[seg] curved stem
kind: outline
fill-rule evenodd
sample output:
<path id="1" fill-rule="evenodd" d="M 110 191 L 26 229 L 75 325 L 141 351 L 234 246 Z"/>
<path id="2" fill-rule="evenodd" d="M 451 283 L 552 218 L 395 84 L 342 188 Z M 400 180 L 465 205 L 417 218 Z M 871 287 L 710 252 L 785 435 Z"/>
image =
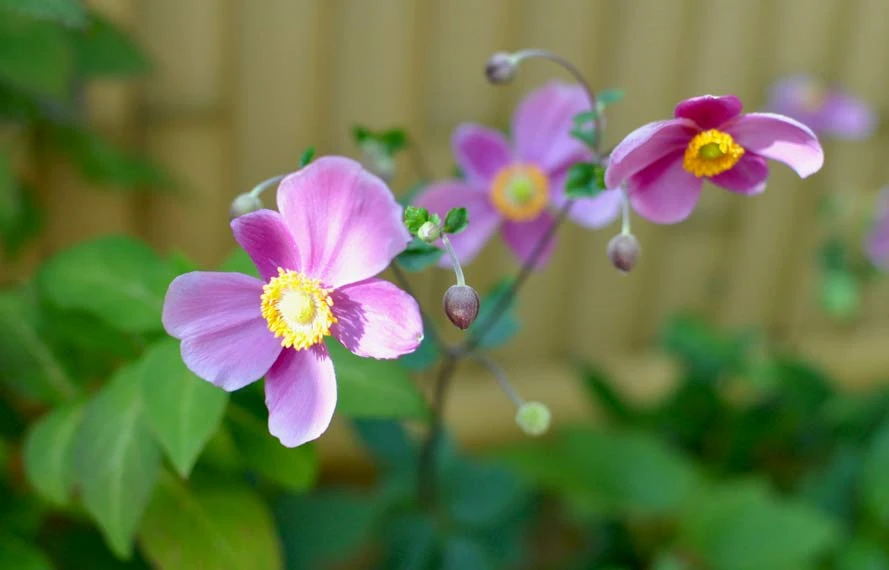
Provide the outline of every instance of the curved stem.
<path id="1" fill-rule="evenodd" d="M 250 195 L 258 198 L 263 192 L 273 185 L 278 183 L 284 179 L 287 175 L 285 174 L 272 177 L 257 184 L 249 193 Z"/>
<path id="2" fill-rule="evenodd" d="M 519 395 L 509 381 L 505 372 L 492 358 L 485 354 L 476 352 L 470 355 L 471 358 L 488 369 L 495 378 L 503 391 L 517 407 L 521 407 L 525 402 L 523 398 Z"/>
<path id="3" fill-rule="evenodd" d="M 442 231 L 440 238 L 447 252 L 451 259 L 456 278 L 457 285 L 461 286 L 465 286 L 465 278 L 462 267 L 449 239 L 448 239 L 446 234 Z"/>

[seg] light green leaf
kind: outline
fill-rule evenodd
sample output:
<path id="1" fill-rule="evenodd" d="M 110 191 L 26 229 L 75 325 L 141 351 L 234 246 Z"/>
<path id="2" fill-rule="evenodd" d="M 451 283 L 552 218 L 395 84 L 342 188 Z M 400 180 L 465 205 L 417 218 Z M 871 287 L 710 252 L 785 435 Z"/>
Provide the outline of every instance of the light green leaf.
<path id="1" fill-rule="evenodd" d="M 338 388 L 337 411 L 352 417 L 403 418 L 425 419 L 428 414 L 428 408 L 422 394 L 405 369 L 394 361 L 379 360 L 359 357 L 351 353 L 336 342 L 327 343 L 334 362 Z"/>
<path id="2" fill-rule="evenodd" d="M 292 448 L 285 447 L 275 438 L 268 433 L 266 420 L 258 418 L 247 408 L 232 402 L 228 408 L 228 417 L 232 435 L 244 465 L 264 478 L 290 490 L 303 491 L 311 487 L 317 479 L 318 463 L 316 452 L 311 444 Z"/>
<path id="3" fill-rule="evenodd" d="M 35 95 L 48 97 L 61 100 L 67 97 L 74 70 L 73 59 L 66 31 L 50 22 L 34 20 L 9 12 L 1 12 L 0 17 L 0 83 L 5 83 Z M 8 2 L 15 0 L 2 0 Z"/>
<path id="4" fill-rule="evenodd" d="M 396 257 L 396 262 L 407 271 L 414 272 L 423 270 L 437 263 L 444 253 L 444 251 L 434 245 L 425 243 L 417 238 L 414 238 L 403 252 Z"/>
<path id="5" fill-rule="evenodd" d="M 11 12 L 30 18 L 47 20 L 64 24 L 68 26 L 77 27 L 83 26 L 86 22 L 86 12 L 80 0 L 0 0 L 0 11 Z"/>
<path id="6" fill-rule="evenodd" d="M 77 71 L 83 78 L 110 77 L 127 77 L 141 74 L 151 70 L 150 61 L 137 44 L 125 33 L 103 17 L 93 14 L 87 28 L 80 33 L 71 34 L 76 58 Z"/>
<path id="7" fill-rule="evenodd" d="M 889 421 L 886 421 L 875 434 L 866 453 L 862 470 L 860 486 L 860 492 L 865 508 L 882 524 L 889 524 L 889 487 L 886 483 L 886 477 L 889 472 Z"/>
<path id="8" fill-rule="evenodd" d="M 282 568 L 280 546 L 271 515 L 266 506 L 256 493 L 246 485 L 203 487 L 191 490 L 169 475 L 162 479 L 155 492 L 138 533 L 140 549 L 158 570 L 187 570 L 202 569 L 225 570 L 262 570 Z"/>
<path id="9" fill-rule="evenodd" d="M 837 553 L 835 565 L 836 570 L 889 570 L 889 558 L 880 543 L 860 536 L 844 542 Z"/>
<path id="10" fill-rule="evenodd" d="M 26 541 L 14 535 L 0 532 L 0 568 L 12 570 L 53 570 L 54 566 L 49 558 L 33 544 Z"/>
<path id="11" fill-rule="evenodd" d="M 180 356 L 179 343 L 174 339 L 165 339 L 152 346 L 144 356 L 141 371 L 143 375 L 143 393 L 146 417 L 160 444 L 181 476 L 187 477 L 203 448 L 221 423 L 228 400 L 228 393 L 197 377 L 187 369 Z"/>
<path id="12" fill-rule="evenodd" d="M 170 267 L 150 248 L 135 238 L 124 236 L 109 236 L 79 244 L 55 255 L 43 265 L 37 277 L 38 287 L 46 298 L 62 308 L 81 310 L 96 316 L 120 330 L 128 332 L 152 332 L 162 330 L 161 313 L 165 292 L 173 276 Z"/>
<path id="13" fill-rule="evenodd" d="M 24 291 L 7 290 L 0 293 L 0 360 L 3 364 L 3 373 L 0 380 L 22 395 L 39 400 L 62 402 L 75 397 L 79 392 L 79 388 L 71 379 L 68 372 L 40 330 L 40 314 L 32 296 Z"/>
<path id="14" fill-rule="evenodd" d="M 806 504 L 774 498 L 761 486 L 742 483 L 725 485 L 700 494 L 696 501 L 689 503 L 680 522 L 680 541 L 704 559 L 713 570 L 783 570 L 805 567 L 821 553 L 830 548 L 837 537 L 837 530 L 831 520 Z"/>
<path id="15" fill-rule="evenodd" d="M 83 416 L 83 406 L 78 404 L 60 407 L 41 417 L 39 421 L 32 426 L 25 439 L 24 446 L 24 465 L 25 473 L 31 485 L 45 498 L 58 505 L 65 505 L 69 502 L 74 480 L 74 438 Z"/>
<path id="16" fill-rule="evenodd" d="M 132 540 L 154 487 L 161 461 L 161 455 L 150 429 L 143 418 L 142 373 L 137 363 L 120 370 L 87 406 L 82 424 L 75 437 L 75 473 L 85 508 L 98 524 L 111 550 L 120 558 L 128 558 L 132 551 Z"/>

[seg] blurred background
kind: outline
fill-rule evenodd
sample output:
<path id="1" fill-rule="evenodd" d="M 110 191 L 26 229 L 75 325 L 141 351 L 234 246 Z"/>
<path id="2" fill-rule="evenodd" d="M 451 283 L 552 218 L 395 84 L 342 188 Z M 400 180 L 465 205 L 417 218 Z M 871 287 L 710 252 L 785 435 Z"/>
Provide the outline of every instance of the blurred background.
<path id="1" fill-rule="evenodd" d="M 523 94 L 551 78 L 570 79 L 564 72 L 542 61 L 526 62 L 512 85 L 496 87 L 484 80 L 484 63 L 493 52 L 533 47 L 550 49 L 576 64 L 594 88 L 622 88 L 627 95 L 607 111 L 606 149 L 641 124 L 670 116 L 678 100 L 701 94 L 737 94 L 748 111 L 762 109 L 773 81 L 803 72 L 843 86 L 886 116 L 889 1 L 869 0 L 265 0 L 93 0 L 85 3 L 131 38 L 144 54 L 146 67 L 129 77 L 98 73 L 75 82 L 73 113 L 108 144 L 134 155 L 108 176 L 107 147 L 53 131 L 26 138 L 15 125 L 0 131 L 4 145 L 44 211 L 39 231 L 0 264 L 0 282 L 25 283 L 48 256 L 88 239 L 120 232 L 143 238 L 160 253 L 181 252 L 203 268 L 216 268 L 235 248 L 227 220 L 231 200 L 265 178 L 296 169 L 300 154 L 311 145 L 321 154 L 361 155 L 351 136 L 355 124 L 373 129 L 404 128 L 439 178 L 453 172 L 450 133 L 463 121 L 505 127 Z M 884 128 L 859 143 L 823 138 L 827 162 L 820 173 L 802 182 L 786 167 L 774 165 L 767 192 L 751 199 L 708 187 L 694 216 L 680 225 L 659 227 L 634 217 L 634 231 L 642 245 L 641 262 L 626 276 L 611 268 L 604 251 L 618 224 L 593 232 L 565 224 L 552 263 L 529 281 L 516 307 L 521 329 L 511 342 L 492 351 L 524 397 L 549 403 L 557 425 L 611 419 L 607 405 L 589 401 L 590 382 L 578 382 L 577 362 L 592 362 L 610 379 L 604 385 L 643 410 L 657 406 L 702 359 L 713 358 L 720 378 L 745 374 L 722 331 L 755 331 L 761 343 L 750 351 L 791 353 L 829 378 L 801 394 L 873 394 L 889 376 L 889 284 L 876 279 L 858 281 L 841 311 L 825 310 L 823 252 L 827 238 L 836 236 L 852 257 L 860 255 L 862 236 L 880 188 L 889 181 L 889 141 Z M 523 438 L 512 419 L 516 412 L 485 370 L 462 365 L 445 414 L 454 439 L 470 449 L 489 449 Z M 371 458 L 346 420 L 338 417 L 332 430 L 318 442 L 322 473 L 331 481 L 364 480 Z M 518 267 L 497 238 L 466 270 L 468 280 L 482 292 Z M 436 269 L 410 276 L 422 303 L 435 316 L 452 274 Z M 410 153 L 403 153 L 392 188 L 403 196 L 418 177 Z M 680 568 L 802 570 L 803 566 L 706 564 L 689 557 Z M 19 44 L 0 41 L 0 65 L 23 53 Z M 27 69 L 52 55 L 37 43 Z M 755 461 L 717 472 L 756 473 Z M 874 565 L 835 566 L 865 570 L 889 567 L 884 556 Z M 664 533 L 657 520 L 640 523 L 656 537 Z M 887 532 L 878 521 L 870 536 L 878 545 Z M 696 315 L 694 325 L 670 319 L 679 313 Z M 825 203 L 840 212 L 824 223 Z M 852 431 L 852 438 L 866 448 L 864 431 Z M 702 407 L 670 408 L 694 416 Z M 112 69 L 116 44 L 110 42 L 107 57 Z M 44 116 L 54 116 L 52 104 L 40 108 Z M 886 502 L 885 484 L 875 492 Z M 783 416 L 779 406 L 764 415 Z M 606 568 L 594 560 L 583 568 Z M 432 386 L 421 373 L 420 388 Z M 781 470 L 778 487 L 790 476 Z M 684 450 L 708 455 L 693 445 Z"/>

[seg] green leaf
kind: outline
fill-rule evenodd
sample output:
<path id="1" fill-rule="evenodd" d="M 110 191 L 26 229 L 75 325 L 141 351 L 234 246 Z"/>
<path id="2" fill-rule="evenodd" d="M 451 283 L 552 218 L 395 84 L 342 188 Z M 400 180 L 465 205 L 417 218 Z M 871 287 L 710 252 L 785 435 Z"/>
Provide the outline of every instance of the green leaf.
<path id="1" fill-rule="evenodd" d="M 572 136 L 585 144 L 589 147 L 595 147 L 597 140 L 596 130 L 592 127 L 587 127 L 583 128 L 577 127 L 572 129 L 569 133 Z"/>
<path id="2" fill-rule="evenodd" d="M 821 280 L 821 292 L 820 299 L 822 307 L 828 315 L 840 319 L 848 319 L 857 315 L 861 307 L 861 294 L 859 282 L 855 275 L 845 270 L 830 270 L 824 273 Z"/>
<path id="3" fill-rule="evenodd" d="M 630 405 L 613 386 L 603 371 L 589 364 L 584 364 L 581 372 L 583 384 L 594 403 L 603 409 L 611 420 L 619 422 L 631 422 L 637 415 Z"/>
<path id="4" fill-rule="evenodd" d="M 380 134 L 378 138 L 390 156 L 395 154 L 404 148 L 407 144 L 408 139 L 406 133 L 401 129 L 391 129 Z"/>
<path id="5" fill-rule="evenodd" d="M 412 235 L 415 235 L 421 226 L 425 223 L 430 220 L 430 213 L 424 208 L 412 206 L 407 206 L 404 210 L 403 219 L 405 226 Z"/>
<path id="6" fill-rule="evenodd" d="M 143 396 L 145 404 L 145 415 L 160 444 L 180 475 L 187 478 L 204 446 L 221 424 L 228 400 L 228 393 L 197 377 L 186 368 L 179 351 L 179 342 L 174 339 L 165 339 L 153 345 L 143 357 Z"/>
<path id="7" fill-rule="evenodd" d="M 498 465 L 476 462 L 461 458 L 457 458 L 442 468 L 441 480 L 442 494 L 444 502 L 452 520 L 462 525 L 482 531 L 498 527 L 526 505 L 530 498 L 529 491 L 525 483 L 513 472 Z"/>
<path id="8" fill-rule="evenodd" d="M 416 272 L 427 268 L 437 263 L 444 253 L 444 251 L 433 245 L 424 242 L 415 237 L 403 252 L 396 257 L 396 262 L 407 271 Z"/>
<path id="9" fill-rule="evenodd" d="M 429 410 L 423 396 L 404 368 L 393 361 L 357 357 L 336 342 L 329 342 L 327 345 L 334 363 L 337 378 L 338 392 L 337 411 L 351 417 L 426 419 Z"/>
<path id="10" fill-rule="evenodd" d="M 303 152 L 300 158 L 299 163 L 299 169 L 303 168 L 309 164 L 312 160 L 315 154 L 315 147 L 310 146 Z"/>
<path id="11" fill-rule="evenodd" d="M 0 83 L 5 83 L 35 95 L 60 100 L 67 99 L 74 69 L 73 59 L 66 31 L 50 22 L 27 19 L 21 15 L 7 12 L 0 14 Z M 6 3 L 12 0 L 2 0 Z"/>
<path id="12" fill-rule="evenodd" d="M 451 536 L 444 542 L 442 556 L 442 570 L 494 570 L 496 566 L 482 544 L 471 538 L 464 536 Z"/>
<path id="13" fill-rule="evenodd" d="M 0 151 L 0 241 L 4 253 L 8 256 L 13 256 L 32 238 L 36 236 L 41 225 L 42 219 L 40 210 L 32 192 L 16 180 L 8 156 Z"/>
<path id="14" fill-rule="evenodd" d="M 220 266 L 219 270 L 225 272 L 235 272 L 244 274 L 259 278 L 259 272 L 251 259 L 244 249 L 238 248 L 229 255 Z"/>
<path id="15" fill-rule="evenodd" d="M 17 536 L 0 531 L 0 568 L 12 570 L 51 570 L 55 568 L 50 559 L 35 545 Z"/>
<path id="16" fill-rule="evenodd" d="M 314 484 L 318 471 L 318 461 L 313 445 L 305 445 L 294 448 L 285 447 L 275 438 L 269 434 L 265 418 L 261 419 L 250 408 L 231 402 L 228 407 L 228 418 L 232 436 L 244 465 L 268 480 L 292 491 L 304 491 Z M 242 399 L 251 395 L 245 390 L 241 390 L 237 395 Z M 261 397 L 256 407 L 264 408 Z"/>
<path id="17" fill-rule="evenodd" d="M 125 332 L 152 332 L 162 330 L 161 313 L 165 292 L 173 276 L 169 266 L 150 248 L 135 238 L 124 236 L 108 236 L 79 244 L 52 257 L 41 268 L 37 276 L 37 284 L 44 297 L 60 307 L 87 312 Z"/>
<path id="18" fill-rule="evenodd" d="M 75 437 L 75 473 L 85 508 L 98 524 L 110 548 L 119 557 L 128 559 L 132 551 L 132 540 L 154 487 L 161 461 L 160 451 L 148 426 L 143 417 L 142 372 L 138 364 L 121 369 L 87 406 L 82 423 Z"/>
<path id="19" fill-rule="evenodd" d="M 328 568 L 355 555 L 371 536 L 371 530 L 381 511 L 373 498 L 346 489 L 325 489 L 310 495 L 291 495 L 285 497 L 275 505 L 277 525 L 281 532 L 288 568 Z"/>
<path id="20" fill-rule="evenodd" d="M 118 148 L 98 134 L 76 127 L 54 127 L 51 132 L 51 140 L 65 153 L 88 181 L 100 184 L 114 185 L 126 188 L 142 187 L 161 188 L 171 188 L 174 184 L 172 178 L 163 168 L 145 157 Z"/>
<path id="21" fill-rule="evenodd" d="M 147 509 L 138 534 L 140 549 L 157 570 L 188 570 L 204 568 L 218 570 L 261 570 L 283 568 L 277 534 L 271 514 L 259 496 L 246 485 L 204 486 L 190 490 L 171 476 L 162 478 Z"/>
<path id="22" fill-rule="evenodd" d="M 30 484 L 45 498 L 54 504 L 63 506 L 68 504 L 74 482 L 74 439 L 83 415 L 83 406 L 78 404 L 60 407 L 43 416 L 31 427 L 24 441 L 24 470 Z"/>
<path id="23" fill-rule="evenodd" d="M 601 166 L 590 163 L 576 163 L 569 170 L 566 181 L 566 196 L 573 198 L 587 198 L 596 196 L 605 189 L 604 178 L 604 170 Z"/>
<path id="24" fill-rule="evenodd" d="M 78 74 L 85 78 L 115 78 L 136 76 L 147 72 L 152 68 L 149 59 L 127 33 L 123 32 L 106 19 L 96 14 L 92 14 L 87 29 L 71 35 L 75 53 Z"/>
<path id="25" fill-rule="evenodd" d="M 174 250 L 167 254 L 167 261 L 171 268 L 173 273 L 177 275 L 199 270 L 199 266 L 183 252 L 178 250 Z"/>
<path id="26" fill-rule="evenodd" d="M 837 537 L 837 530 L 831 520 L 806 504 L 774 498 L 760 486 L 752 486 L 747 483 L 725 485 L 701 494 L 695 502 L 689 504 L 680 522 L 680 541 L 690 547 L 708 563 L 708 567 L 714 570 L 784 570 L 803 567 L 814 561 L 819 554 L 829 549 Z"/>
<path id="27" fill-rule="evenodd" d="M 579 127 L 580 126 L 587 125 L 595 122 L 599 115 L 597 111 L 592 110 L 588 110 L 575 115 L 572 120 L 574 125 Z"/>
<path id="28" fill-rule="evenodd" d="M 0 292 L 0 360 L 3 370 L 0 381 L 8 385 L 17 392 L 27 397 L 39 400 L 55 402 L 63 402 L 77 396 L 80 389 L 72 380 L 67 369 L 42 331 L 41 314 L 33 296 L 24 291 L 7 290 Z"/>
<path id="29" fill-rule="evenodd" d="M 734 332 L 725 332 L 717 329 L 704 320 L 692 315 L 676 315 L 668 319 L 661 332 L 660 342 L 665 349 L 680 360 L 692 373 L 695 377 L 712 381 L 721 375 L 741 370 L 747 359 L 747 355 L 756 336 L 750 331 Z"/>
<path id="30" fill-rule="evenodd" d="M 515 298 L 509 301 L 497 322 L 486 331 L 483 338 L 478 341 L 477 346 L 481 348 L 491 348 L 505 344 L 519 331 L 520 325 L 514 310 Z M 481 300 L 478 317 L 468 330 L 469 334 L 475 338 L 482 324 L 486 324 L 491 317 L 495 308 L 500 304 L 502 298 L 507 295 L 511 287 L 511 278 L 504 278 L 493 287 Z"/>
<path id="31" fill-rule="evenodd" d="M 683 505 L 692 495 L 699 483 L 699 478 L 692 464 L 648 433 L 614 432 L 578 427 L 561 433 L 550 443 L 523 443 L 498 454 L 499 458 L 525 477 L 548 489 L 561 493 L 582 508 L 599 513 L 611 513 L 623 516 L 669 513 Z"/>
<path id="32" fill-rule="evenodd" d="M 877 520 L 884 525 L 889 521 L 889 487 L 886 483 L 886 475 L 889 471 L 889 420 L 886 420 L 874 436 L 867 450 L 862 468 L 859 493 L 865 509 Z"/>
<path id="33" fill-rule="evenodd" d="M 354 126 L 352 130 L 354 140 L 359 147 L 363 144 L 368 140 L 374 138 L 370 131 L 366 128 L 362 126 Z"/>
<path id="34" fill-rule="evenodd" d="M 424 319 L 424 331 L 428 331 L 424 334 L 424 337 L 417 349 L 413 352 L 404 355 L 398 359 L 399 363 L 409 370 L 418 372 L 429 368 L 437 362 L 440 356 L 440 352 L 437 345 L 433 340 L 430 330 L 433 325 Z"/>
<path id="35" fill-rule="evenodd" d="M 389 469 L 404 470 L 410 470 L 417 462 L 417 449 L 413 442 L 400 422 L 394 420 L 364 419 L 359 419 L 352 420 L 352 424 L 363 445 L 382 466 Z"/>
<path id="36" fill-rule="evenodd" d="M 596 100 L 599 105 L 610 105 L 620 101 L 624 96 L 624 91 L 621 89 L 613 88 L 609 88 L 596 92 Z"/>
<path id="37" fill-rule="evenodd" d="M 469 222 L 467 209 L 463 207 L 450 209 L 445 218 L 443 230 L 445 233 L 454 234 L 461 232 L 466 228 Z"/>
<path id="38" fill-rule="evenodd" d="M 11 12 L 30 18 L 50 21 L 73 27 L 81 27 L 86 24 L 87 16 L 81 0 L 0 0 L 0 11 Z"/>
<path id="39" fill-rule="evenodd" d="M 837 570 L 889 570 L 889 559 L 880 543 L 863 537 L 857 537 L 842 544 L 836 555 L 836 561 L 833 567 Z"/>

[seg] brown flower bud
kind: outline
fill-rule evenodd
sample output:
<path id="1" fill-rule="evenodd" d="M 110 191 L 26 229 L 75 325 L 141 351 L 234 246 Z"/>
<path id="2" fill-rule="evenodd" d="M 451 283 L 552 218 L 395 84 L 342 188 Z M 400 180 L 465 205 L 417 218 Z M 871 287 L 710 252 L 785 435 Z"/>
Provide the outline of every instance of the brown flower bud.
<path id="1" fill-rule="evenodd" d="M 488 59 L 485 68 L 485 74 L 488 80 L 494 84 L 505 84 L 510 82 L 515 76 L 517 69 L 517 63 L 509 53 L 503 52 L 497 52 Z"/>
<path id="2" fill-rule="evenodd" d="M 452 285 L 446 292 L 443 298 L 443 304 L 444 310 L 450 321 L 456 326 L 462 330 L 466 330 L 475 320 L 478 314 L 480 305 L 480 300 L 478 294 L 472 287 L 465 285 Z"/>
<path id="3" fill-rule="evenodd" d="M 625 273 L 633 269 L 637 262 L 640 254 L 640 248 L 638 240 L 631 234 L 619 234 L 610 240 L 607 249 L 607 254 L 611 262 L 616 268 Z"/>

